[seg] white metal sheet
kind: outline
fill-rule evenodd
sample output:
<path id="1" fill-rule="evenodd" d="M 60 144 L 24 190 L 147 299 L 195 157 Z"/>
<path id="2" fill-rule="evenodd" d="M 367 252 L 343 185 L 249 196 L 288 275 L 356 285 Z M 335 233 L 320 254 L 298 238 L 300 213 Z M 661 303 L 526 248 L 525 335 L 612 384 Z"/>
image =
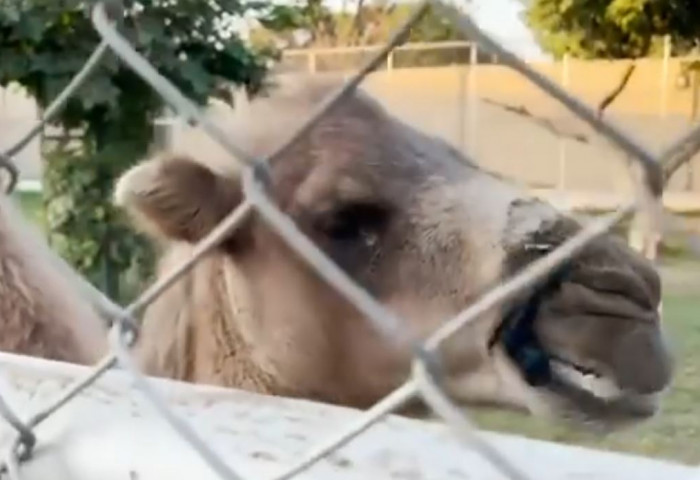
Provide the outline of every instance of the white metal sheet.
<path id="1" fill-rule="evenodd" d="M 122 371 L 112 371 L 37 428 L 39 443 L 33 458 L 21 466 L 22 479 L 83 480 L 169 479 L 206 480 L 218 478 L 186 443 L 176 435 L 132 385 L 128 374 Z M 361 413 L 355 410 L 305 401 L 263 396 L 240 391 L 154 379 L 153 384 L 175 412 L 187 419 L 199 434 L 235 469 L 247 478 L 268 478 L 278 473 L 328 436 L 336 433 Z M 304 479 L 356 480 L 360 479 L 495 480 L 503 477 L 483 459 L 460 443 L 445 425 L 393 416 L 376 425 L 349 444 L 298 477 Z M 508 435 L 485 433 L 486 437 L 516 465 L 538 480 L 626 480 L 687 479 L 695 470 L 686 466 L 639 457 L 532 440 Z M 25 418 L 88 370 L 84 367 L 0 353 L 0 378 L 3 397 Z M 3 423 L 0 433 L 3 449 L 9 444 L 9 426 Z"/>

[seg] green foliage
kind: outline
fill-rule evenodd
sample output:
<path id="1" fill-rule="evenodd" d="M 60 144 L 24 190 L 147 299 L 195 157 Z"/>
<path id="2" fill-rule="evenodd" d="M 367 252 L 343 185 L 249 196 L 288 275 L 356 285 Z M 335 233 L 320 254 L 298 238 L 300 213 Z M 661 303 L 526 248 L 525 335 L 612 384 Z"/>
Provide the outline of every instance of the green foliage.
<path id="1" fill-rule="evenodd" d="M 381 0 L 362 2 L 355 10 L 333 13 L 318 0 L 294 0 L 291 4 L 270 6 L 261 27 L 250 32 L 253 44 L 274 50 L 279 47 L 290 48 L 328 48 L 348 46 L 377 45 L 386 43 L 392 35 L 408 18 L 416 7 L 413 3 L 391 3 Z M 393 64 L 395 68 L 440 65 L 455 63 L 468 63 L 470 54 L 468 45 L 461 45 L 444 48 L 414 50 L 402 49 L 393 53 Z M 465 36 L 456 28 L 450 17 L 439 14 L 432 8 L 428 8 L 422 19 L 409 30 L 406 42 L 415 43 L 466 40 Z M 367 51 L 357 50 L 340 52 L 327 52 L 316 56 L 315 65 L 317 71 L 354 70 L 366 60 Z M 306 34 L 299 36 L 300 31 Z"/>
<path id="2" fill-rule="evenodd" d="M 79 138 L 68 141 L 66 136 L 45 144 L 44 192 L 47 227 L 50 241 L 65 258 L 96 284 L 115 295 L 119 274 L 136 265 L 150 272 L 150 255 L 144 242 L 126 227 L 111 204 L 111 192 L 116 177 L 148 152 L 153 136 L 152 122 L 163 106 L 160 96 L 125 65 L 110 53 L 74 96 L 53 123 L 67 134 L 69 129 L 80 132 Z M 135 48 L 189 97 L 202 105 L 220 91 L 223 83 L 243 86 L 252 95 L 261 88 L 266 70 L 265 55 L 248 47 L 234 33 L 230 22 L 256 6 L 235 0 L 145 0 L 125 2 L 125 16 L 119 28 Z M 0 8 L 0 85 L 18 83 L 34 96 L 42 109 L 63 90 L 101 40 L 92 25 L 87 2 L 76 0 L 2 0 Z"/>
<path id="3" fill-rule="evenodd" d="M 330 10 L 324 5 L 322 0 L 297 0 L 289 5 L 270 5 L 267 15 L 259 21 L 264 28 L 280 33 L 290 33 L 295 30 L 303 29 L 309 32 L 315 43 L 324 43 L 333 42 L 337 36 L 336 19 Z"/>
<path id="4" fill-rule="evenodd" d="M 294 31 L 301 30 L 307 31 L 310 37 L 309 46 L 326 46 L 371 45 L 385 43 L 393 32 L 409 17 L 416 5 L 408 3 L 390 4 L 378 1 L 361 5 L 359 12 L 343 12 L 334 14 L 318 0 L 296 0 L 287 5 L 277 5 L 270 7 L 264 19 L 260 22 L 265 29 L 294 46 L 291 35 Z M 407 39 L 408 42 L 433 42 L 464 39 L 463 35 L 457 30 L 452 21 L 429 8 L 420 22 L 412 28 Z M 269 41 L 269 37 L 256 31 L 259 41 Z"/>
<path id="5" fill-rule="evenodd" d="M 45 226 L 45 222 L 43 208 L 43 200 L 41 192 L 25 191 L 15 191 L 12 195 L 16 200 L 19 207 L 24 215 L 37 226 L 40 230 L 44 230 Z"/>
<path id="6" fill-rule="evenodd" d="M 694 46 L 700 44 L 700 11 L 696 0 L 529 0 L 525 10 L 526 23 L 534 30 L 537 40 L 544 49 L 559 58 L 568 52 L 573 56 L 583 58 L 635 58 L 659 53 L 663 36 L 670 34 L 675 53 L 684 53 Z"/>
<path id="7" fill-rule="evenodd" d="M 254 91 L 259 87 L 265 70 L 264 64 L 227 26 L 232 17 L 246 12 L 243 3 L 233 0 L 179 0 L 146 0 L 139 3 L 129 2 L 121 30 L 128 40 L 160 71 L 188 95 L 200 103 L 206 102 L 211 91 L 223 80 L 243 85 Z M 50 0 L 3 0 L 0 9 L 0 86 L 14 81 L 24 86 L 43 106 L 56 97 L 82 65 L 99 42 L 99 37 L 92 25 L 85 2 L 77 0 L 54 1 Z M 70 126 L 98 123 L 119 115 L 120 106 L 124 101 L 135 102 L 151 114 L 161 105 L 158 96 L 113 55 L 109 55 L 69 103 L 58 120 L 61 125 Z"/>
<path id="8" fill-rule="evenodd" d="M 433 8 L 429 7 L 426 13 L 418 23 L 411 28 L 406 41 L 418 43 L 425 42 L 438 42 L 468 39 L 458 30 L 451 18 L 436 12 Z M 393 32 L 405 22 L 415 9 L 415 4 L 409 3 L 395 4 L 385 15 L 378 6 L 367 7 L 367 14 L 377 27 L 377 34 L 371 38 L 372 43 L 385 43 Z"/>

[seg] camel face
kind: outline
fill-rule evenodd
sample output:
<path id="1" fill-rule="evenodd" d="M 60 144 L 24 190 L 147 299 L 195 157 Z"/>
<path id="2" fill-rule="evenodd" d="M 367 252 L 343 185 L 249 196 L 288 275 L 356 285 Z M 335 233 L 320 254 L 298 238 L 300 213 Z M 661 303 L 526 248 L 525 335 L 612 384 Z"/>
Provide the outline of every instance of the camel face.
<path id="1" fill-rule="evenodd" d="M 608 235 L 595 240 L 550 279 L 527 292 L 511 303 L 501 330 L 496 336 L 502 343 L 509 344 L 507 350 L 536 393 L 535 397 L 562 416 L 604 428 L 631 423 L 649 417 L 657 411 L 661 395 L 670 383 L 673 367 L 673 361 L 660 325 L 661 280 L 652 264 L 618 239 Z M 562 216 L 543 223 L 527 240 L 509 249 L 507 270 L 515 271 L 545 251 L 532 247 L 538 245 L 553 248 L 578 231 L 581 227 L 571 219 Z M 519 206 L 525 216 L 529 207 L 525 201 Z"/>
<path id="2" fill-rule="evenodd" d="M 404 320 L 406 332 L 414 339 L 423 339 L 485 292 L 538 256 L 578 230 L 579 224 L 475 165 L 448 145 L 397 121 L 363 93 L 356 94 L 325 116 L 306 136 L 271 161 L 268 195 L 320 249 L 361 286 Z M 144 325 L 164 324 L 144 346 L 150 373 L 363 407 L 380 399 L 408 377 L 411 353 L 408 346 L 386 341 L 344 298 L 324 282 L 257 214 L 252 216 L 218 248 L 190 279 L 191 288 L 182 287 L 172 298 L 164 297 L 145 313 Z M 547 285 L 526 293 L 469 324 L 445 343 L 440 355 L 447 373 L 446 389 L 464 404 L 488 403 L 613 427 L 647 417 L 657 410 L 658 395 L 670 382 L 671 362 L 658 321 L 659 279 L 652 266 L 623 244 L 605 236 L 594 243 Z M 116 186 L 115 199 L 132 217 L 136 225 L 164 245 L 166 254 L 202 238 L 243 199 L 240 177 L 219 149 L 199 146 L 147 160 L 124 174 Z M 255 155 L 268 155 L 309 113 L 310 107 L 331 91 L 332 84 L 307 83 L 287 91 L 283 88 L 237 111 L 229 128 L 235 141 Z M 174 314 L 187 319 L 186 340 L 169 341 L 166 324 Z M 188 364 L 175 374 L 164 359 L 185 357 Z M 160 348 L 170 349 L 167 355 L 149 353 Z"/>

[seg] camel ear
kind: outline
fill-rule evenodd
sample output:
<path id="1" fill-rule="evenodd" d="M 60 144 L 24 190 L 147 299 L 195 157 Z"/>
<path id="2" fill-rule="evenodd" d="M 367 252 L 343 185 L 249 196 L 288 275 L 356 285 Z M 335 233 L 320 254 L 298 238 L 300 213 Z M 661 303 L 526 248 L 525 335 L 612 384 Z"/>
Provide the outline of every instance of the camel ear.
<path id="1" fill-rule="evenodd" d="M 170 156 L 147 160 L 124 173 L 117 182 L 114 193 L 115 204 L 126 211 L 132 218 L 138 228 L 151 236 L 194 243 L 206 235 L 232 210 L 242 201 L 241 185 L 237 178 L 230 178 L 219 175 L 205 166 L 186 156 Z"/>

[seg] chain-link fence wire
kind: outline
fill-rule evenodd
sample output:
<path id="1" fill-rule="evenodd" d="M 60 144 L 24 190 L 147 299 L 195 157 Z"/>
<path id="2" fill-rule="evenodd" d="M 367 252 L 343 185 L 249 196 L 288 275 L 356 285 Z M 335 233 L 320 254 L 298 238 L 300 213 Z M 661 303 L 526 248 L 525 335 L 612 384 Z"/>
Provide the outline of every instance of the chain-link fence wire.
<path id="1" fill-rule="evenodd" d="M 415 344 L 412 373 L 408 381 L 359 416 L 355 422 L 319 444 L 296 463 L 288 466 L 272 478 L 276 480 L 293 478 L 351 440 L 413 398 L 420 398 L 457 433 L 463 441 L 482 455 L 508 478 L 520 480 L 531 478 L 483 439 L 463 411 L 457 407 L 441 387 L 436 352 L 447 338 L 482 314 L 540 280 L 573 256 L 594 239 L 634 212 L 640 211 L 652 218 L 651 226 L 661 231 L 676 230 L 676 221 L 661 207 L 660 198 L 664 187 L 673 172 L 700 150 L 700 126 L 679 138 L 660 154 L 654 154 L 614 124 L 598 116 L 595 111 L 531 68 L 482 31 L 466 14 L 439 0 L 422 0 L 412 14 L 383 47 L 334 94 L 324 101 L 302 126 L 269 157 L 258 159 L 242 150 L 171 83 L 154 69 L 118 32 L 117 24 L 122 11 L 118 2 L 104 0 L 93 5 L 93 24 L 103 40 L 83 68 L 47 110 L 41 121 L 14 146 L 0 156 L 0 165 L 9 175 L 8 192 L 16 185 L 17 171 L 11 159 L 27 144 L 59 110 L 110 50 L 154 88 L 175 111 L 191 124 L 199 126 L 243 165 L 244 201 L 224 218 L 208 235 L 196 244 L 189 258 L 160 278 L 127 307 L 122 308 L 107 298 L 56 256 L 56 265 L 79 284 L 81 292 L 110 324 L 110 353 L 91 369 L 89 374 L 70 385 L 43 408 L 22 421 L 0 397 L 0 413 L 16 431 L 15 439 L 2 461 L 2 471 L 15 479 L 20 478 L 20 462 L 29 458 L 36 440 L 34 429 L 111 368 L 118 365 L 132 374 L 136 385 L 173 429 L 196 450 L 221 478 L 236 479 L 244 478 L 219 457 L 191 427 L 168 407 L 134 363 L 129 349 L 139 333 L 135 316 L 184 275 L 208 252 L 229 235 L 254 211 L 258 212 L 271 228 L 324 279 L 365 315 L 378 332 L 392 342 L 405 342 L 401 321 L 352 280 L 303 234 L 289 217 L 279 210 L 267 195 L 265 184 L 269 160 L 285 151 L 314 126 L 327 112 L 355 90 L 365 77 L 384 61 L 388 53 L 405 39 L 409 31 L 431 7 L 451 18 L 463 33 L 557 100 L 623 151 L 639 168 L 637 197 L 611 214 L 588 223 L 574 236 L 481 297 L 458 315 L 448 320 L 423 343 Z"/>

